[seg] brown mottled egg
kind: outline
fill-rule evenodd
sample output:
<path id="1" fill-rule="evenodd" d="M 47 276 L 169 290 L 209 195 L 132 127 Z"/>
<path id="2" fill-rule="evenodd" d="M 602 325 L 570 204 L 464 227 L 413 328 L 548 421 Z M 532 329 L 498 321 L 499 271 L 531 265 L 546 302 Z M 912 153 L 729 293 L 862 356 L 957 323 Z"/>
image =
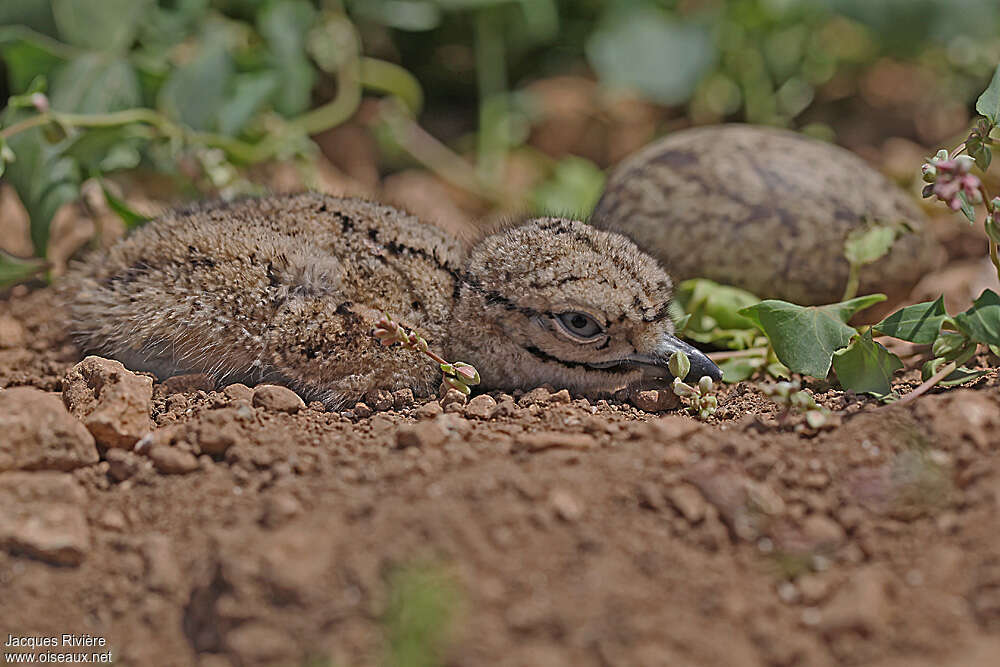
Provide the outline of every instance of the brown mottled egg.
<path id="1" fill-rule="evenodd" d="M 836 302 L 843 296 L 849 268 L 842 249 L 848 233 L 873 221 L 906 223 L 915 231 L 898 239 L 889 255 L 861 270 L 861 293 L 884 292 L 892 297 L 904 295 L 934 265 L 937 254 L 923 231 L 928 221 L 913 199 L 851 152 L 789 131 L 746 125 L 727 125 L 696 128 L 671 134 L 628 158 L 614 170 L 592 217 L 595 225 L 627 235 L 661 262 L 676 281 L 699 276 L 741 287 L 765 298 L 778 298 L 805 305 Z"/>

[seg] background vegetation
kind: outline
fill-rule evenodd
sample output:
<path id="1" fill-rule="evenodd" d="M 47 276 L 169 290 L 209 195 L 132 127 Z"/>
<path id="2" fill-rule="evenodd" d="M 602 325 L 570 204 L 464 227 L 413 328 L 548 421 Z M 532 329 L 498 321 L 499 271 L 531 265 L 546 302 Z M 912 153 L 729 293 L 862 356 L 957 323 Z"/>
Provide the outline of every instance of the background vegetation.
<path id="1" fill-rule="evenodd" d="M 0 99 L 9 99 L 0 119 L 3 174 L 28 213 L 34 257 L 47 257 L 54 215 L 95 183 L 128 225 L 139 221 L 122 200 L 123 182 L 155 183 L 157 201 L 254 191 L 261 179 L 247 170 L 255 165 L 293 162 L 302 185 L 324 187 L 322 162 L 377 194 L 389 174 L 418 169 L 448 192 L 469 218 L 520 210 L 586 213 L 600 192 L 604 168 L 657 135 L 691 124 L 732 120 L 788 126 L 862 150 L 877 151 L 885 136 L 904 137 L 925 146 L 943 142 L 967 129 L 971 107 L 1000 58 L 1000 7 L 991 0 L 511 0 L 9 0 L 0 5 Z M 7 285 L 39 273 L 47 264 L 5 254 L 0 261 L 0 281 Z"/>

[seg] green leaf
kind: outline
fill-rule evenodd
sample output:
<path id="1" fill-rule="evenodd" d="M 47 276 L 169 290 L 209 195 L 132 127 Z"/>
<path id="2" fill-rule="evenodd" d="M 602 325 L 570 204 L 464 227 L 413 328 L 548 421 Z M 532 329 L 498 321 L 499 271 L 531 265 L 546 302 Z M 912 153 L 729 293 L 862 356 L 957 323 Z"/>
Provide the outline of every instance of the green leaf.
<path id="1" fill-rule="evenodd" d="M 739 314 L 740 310 L 760 302 L 760 298 L 747 291 L 705 279 L 690 279 L 679 284 L 675 291 L 674 301 L 683 307 L 684 311 L 691 314 L 693 321 L 689 326 L 703 332 L 716 327 L 724 329 L 750 329 L 754 327 L 754 322 Z M 711 321 L 700 321 L 707 317 Z"/>
<path id="2" fill-rule="evenodd" d="M 17 158 L 7 166 L 5 178 L 15 189 L 29 216 L 31 237 L 36 255 L 46 256 L 51 220 L 60 206 L 78 199 L 80 175 L 76 161 L 61 155 L 65 143 L 53 145 L 44 140 L 42 128 L 33 128 L 10 137 L 7 142 Z M 4 115 L 4 125 L 8 125 L 23 117 L 24 113 L 9 109 Z"/>
<path id="3" fill-rule="evenodd" d="M 954 320 L 957 327 L 975 341 L 989 345 L 1000 345 L 1000 297 L 994 291 L 987 289 L 976 299 L 972 307 L 966 311 L 955 316 Z"/>
<path id="4" fill-rule="evenodd" d="M 0 46 L 0 54 L 6 67 L 8 75 L 10 92 L 15 93 L 25 92 L 33 80 L 40 75 L 50 76 L 54 68 L 66 61 L 50 49 L 41 40 L 35 41 L 20 39 Z"/>
<path id="5" fill-rule="evenodd" d="M 563 215 L 571 217 L 584 218 L 589 215 L 603 191 L 605 175 L 594 163 L 584 158 L 570 156 L 562 159 L 557 163 L 550 177 L 535 188 L 532 194 L 533 206 L 536 212 L 542 215 Z"/>
<path id="6" fill-rule="evenodd" d="M 5 172 L 7 163 L 14 161 L 17 158 L 7 143 L 6 139 L 0 136 L 0 177 L 2 177 L 4 172 Z"/>
<path id="7" fill-rule="evenodd" d="M 424 31 L 433 29 L 439 25 L 441 18 L 441 11 L 435 2 L 429 1 L 413 0 L 404 3 L 394 2 L 390 0 L 361 0 L 353 2 L 351 7 L 353 16 L 359 16 L 398 30 L 409 31 Z"/>
<path id="8" fill-rule="evenodd" d="M 135 166 L 135 164 L 120 164 L 120 149 L 130 149 L 134 152 L 150 135 L 149 129 L 139 125 L 102 128 L 91 128 L 72 137 L 63 154 L 76 160 L 85 173 L 90 174 L 111 172 L 116 169 Z"/>
<path id="9" fill-rule="evenodd" d="M 947 361 L 952 361 L 957 359 L 963 355 L 971 356 L 975 351 L 977 344 L 969 339 L 964 333 L 955 331 L 942 330 L 932 344 L 932 353 L 935 357 L 939 357 Z"/>
<path id="10" fill-rule="evenodd" d="M 138 76 L 130 63 L 122 59 L 108 59 L 98 54 L 85 54 L 54 70 L 50 88 L 50 102 L 53 109 L 64 112 L 95 114 L 132 108 L 141 105 L 142 97 Z"/>
<path id="11" fill-rule="evenodd" d="M 891 250 L 897 235 L 897 227 L 883 224 L 876 224 L 862 229 L 852 231 L 847 237 L 844 247 L 844 254 L 849 263 L 856 266 L 862 266 L 873 263 L 887 254 Z"/>
<path id="12" fill-rule="evenodd" d="M 268 44 L 276 67 L 280 72 L 280 93 L 274 97 L 275 110 L 286 116 L 294 116 L 308 109 L 311 102 L 311 92 L 317 74 L 306 56 L 305 43 L 307 33 L 315 20 L 316 12 L 306 0 L 282 0 L 266 8 L 258 17 L 258 29 Z"/>
<path id="13" fill-rule="evenodd" d="M 131 230 L 141 226 L 151 219 L 139 213 L 133 209 L 124 201 L 117 197 L 107 189 L 102 181 L 101 186 L 105 199 L 109 207 L 123 222 L 127 229 Z"/>
<path id="14" fill-rule="evenodd" d="M 124 52 L 133 44 L 141 17 L 151 8 L 151 0 L 52 0 L 52 11 L 60 34 L 66 42 L 92 51 L 103 52 Z"/>
<path id="15" fill-rule="evenodd" d="M 266 105 L 280 85 L 278 73 L 266 71 L 236 75 L 233 79 L 233 94 L 227 99 L 218 116 L 218 132 L 228 136 L 235 136 L 239 134 L 262 108 Z"/>
<path id="16" fill-rule="evenodd" d="M 43 271 L 47 266 L 45 261 L 37 258 L 26 259 L 15 256 L 0 250 L 0 289 L 12 286 L 24 281 Z"/>
<path id="17" fill-rule="evenodd" d="M 980 145 L 978 149 L 970 153 L 975 160 L 978 167 L 983 171 L 987 171 L 991 163 L 992 155 L 991 149 L 984 145 Z"/>
<path id="18" fill-rule="evenodd" d="M 745 380 L 752 376 L 756 371 L 760 369 L 764 362 L 762 357 L 756 358 L 737 358 L 724 361 L 718 366 L 723 373 L 723 382 L 732 384 Z"/>
<path id="19" fill-rule="evenodd" d="M 5 2 L 0 2 L 0 26 L 25 26 L 44 34 L 50 34 L 56 31 L 49 0 L 9 0 Z"/>
<path id="20" fill-rule="evenodd" d="M 975 370 L 962 366 L 938 383 L 939 386 L 948 387 L 957 386 L 979 378 L 990 373 L 991 369 Z"/>
<path id="21" fill-rule="evenodd" d="M 961 204 L 961 211 L 971 224 L 975 222 L 975 210 L 964 192 L 960 192 L 959 197 Z"/>
<path id="22" fill-rule="evenodd" d="M 712 39 L 707 30 L 695 23 L 676 21 L 667 13 L 646 4 L 638 4 L 630 11 L 608 12 L 611 18 L 602 22 L 586 43 L 587 58 L 603 83 L 613 86 L 636 88 L 648 99 L 664 105 L 675 105 L 687 102 L 698 84 L 711 67 L 716 57 Z"/>
<path id="23" fill-rule="evenodd" d="M 985 222 L 985 230 L 988 237 L 993 243 L 1000 244 L 1000 228 L 994 220 L 992 216 L 988 216 Z"/>
<path id="24" fill-rule="evenodd" d="M 891 383 L 894 373 L 903 367 L 902 361 L 894 354 L 872 339 L 871 329 L 853 337 L 849 346 L 834 353 L 832 364 L 842 386 L 846 389 L 859 393 L 866 393 L 881 397 L 891 394 Z"/>
<path id="25" fill-rule="evenodd" d="M 932 302 L 925 302 L 905 307 L 891 314 L 874 327 L 880 334 L 886 335 L 919 344 L 930 344 L 935 340 L 943 324 L 950 319 L 945 310 L 943 296 Z"/>
<path id="26" fill-rule="evenodd" d="M 205 131 L 215 129 L 220 112 L 226 102 L 225 92 L 233 71 L 233 65 L 224 45 L 218 41 L 208 38 L 202 50 L 194 60 L 173 71 L 164 83 L 158 95 L 158 106 L 167 115 L 196 130 Z"/>
<path id="27" fill-rule="evenodd" d="M 885 295 L 875 294 L 849 300 L 844 302 L 815 307 L 805 307 L 777 300 L 766 300 L 738 312 L 749 318 L 768 336 L 777 358 L 793 372 L 824 378 L 828 375 L 834 351 L 846 346 L 858 332 L 846 323 L 856 312 L 886 299 Z"/>
<path id="28" fill-rule="evenodd" d="M 991 369 L 977 370 L 970 369 L 960 365 L 957 369 L 938 382 L 938 386 L 947 387 L 953 387 L 978 378 L 989 373 Z M 942 358 L 934 358 L 925 363 L 922 368 L 922 380 L 926 381 L 936 374 L 941 367 L 950 362 Z M 963 363 L 969 359 L 967 358 L 958 361 L 959 364 Z"/>
<path id="29" fill-rule="evenodd" d="M 986 117 L 993 126 L 1000 124 L 1000 65 L 998 65 L 990 83 L 986 90 L 981 94 L 976 103 L 976 109 L 978 113 Z"/>

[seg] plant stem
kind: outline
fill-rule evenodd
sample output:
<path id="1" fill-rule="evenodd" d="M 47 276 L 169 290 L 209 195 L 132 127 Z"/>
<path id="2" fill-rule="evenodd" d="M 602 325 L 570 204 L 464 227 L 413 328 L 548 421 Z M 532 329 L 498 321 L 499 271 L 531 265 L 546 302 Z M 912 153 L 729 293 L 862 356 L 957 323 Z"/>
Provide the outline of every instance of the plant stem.
<path id="1" fill-rule="evenodd" d="M 849 273 L 846 285 L 841 301 L 846 301 L 854 298 L 857 294 L 859 287 L 861 265 L 851 261 L 849 268 Z"/>
<path id="2" fill-rule="evenodd" d="M 931 389 L 939 382 L 956 370 L 958 366 L 957 362 L 953 361 L 941 367 L 936 373 L 903 397 L 888 405 L 897 405 L 906 404 L 911 402 Z"/>
<path id="3" fill-rule="evenodd" d="M 507 203 L 508 198 L 501 192 L 482 182 L 477 176 L 475 168 L 464 159 L 428 133 L 406 114 L 398 109 L 394 100 L 384 100 L 380 107 L 379 119 L 388 126 L 397 142 L 412 157 L 446 181 L 462 189 L 472 193 L 493 204 Z"/>
<path id="4" fill-rule="evenodd" d="M 497 9 L 486 7 L 477 12 L 475 20 L 475 52 L 478 90 L 479 94 L 479 129 L 477 165 L 481 181 L 492 184 L 497 183 L 502 175 L 507 145 L 505 122 L 507 110 L 506 80 L 507 76 L 501 12 Z"/>
<path id="5" fill-rule="evenodd" d="M 757 348 L 751 348 L 744 350 L 716 352 L 706 354 L 711 360 L 716 361 L 739 358 L 758 356 L 765 356 L 768 349 L 767 347 L 759 347 Z"/>
<path id="6" fill-rule="evenodd" d="M 987 239 L 990 259 L 997 273 L 998 279 L 1000 279 L 1000 257 L 998 257 L 998 249 L 997 245 L 987 233 Z M 984 185 L 980 182 L 979 189 L 987 214 L 987 222 L 995 212 L 995 208 L 989 194 L 986 190 Z"/>

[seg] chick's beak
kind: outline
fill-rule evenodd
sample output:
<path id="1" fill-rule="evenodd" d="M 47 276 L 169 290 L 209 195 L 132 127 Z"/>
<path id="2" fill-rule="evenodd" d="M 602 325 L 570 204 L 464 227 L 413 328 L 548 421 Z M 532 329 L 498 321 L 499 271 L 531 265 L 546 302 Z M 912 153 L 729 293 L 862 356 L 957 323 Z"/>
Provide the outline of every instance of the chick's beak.
<path id="1" fill-rule="evenodd" d="M 682 381 L 691 384 L 696 383 L 704 376 L 708 376 L 714 381 L 721 381 L 723 374 L 720 368 L 702 352 L 689 344 L 672 335 L 665 334 L 658 340 L 654 353 L 647 355 L 635 355 L 631 360 L 642 365 L 648 374 L 657 377 L 673 378 L 668 368 L 669 359 L 676 352 L 685 352 L 690 362 L 690 371 Z"/>

